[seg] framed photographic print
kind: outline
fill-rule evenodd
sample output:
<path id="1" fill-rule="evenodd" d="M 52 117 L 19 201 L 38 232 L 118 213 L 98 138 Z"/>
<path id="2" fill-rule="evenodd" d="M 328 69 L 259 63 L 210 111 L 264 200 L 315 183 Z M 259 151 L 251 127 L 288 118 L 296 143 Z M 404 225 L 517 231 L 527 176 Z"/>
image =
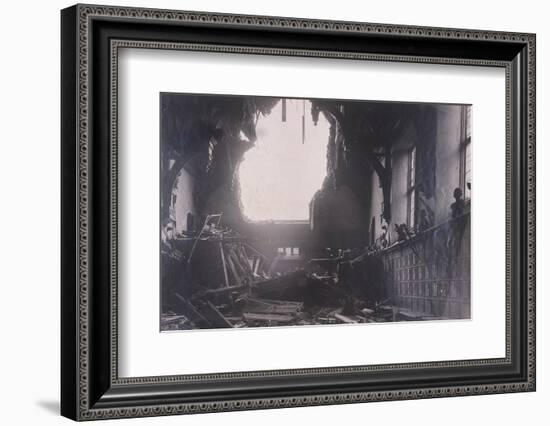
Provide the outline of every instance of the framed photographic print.
<path id="1" fill-rule="evenodd" d="M 77 5 L 61 11 L 62 43 L 62 415 L 77 420 L 148 416 L 527 391 L 535 391 L 535 36 L 531 34 L 86 5 Z"/>

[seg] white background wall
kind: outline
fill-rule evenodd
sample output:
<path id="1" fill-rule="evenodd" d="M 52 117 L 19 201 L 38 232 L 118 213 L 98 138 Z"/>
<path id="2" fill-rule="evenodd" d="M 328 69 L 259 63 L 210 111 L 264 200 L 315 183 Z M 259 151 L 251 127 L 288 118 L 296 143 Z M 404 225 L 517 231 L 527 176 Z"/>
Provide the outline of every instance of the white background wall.
<path id="1" fill-rule="evenodd" d="M 59 9 L 71 5 L 66 1 L 56 0 L 47 2 L 29 1 L 7 2 L 2 5 L 0 83 L 0 200 L 0 283 L 2 290 L 0 298 L 0 395 L 2 424 L 69 424 L 68 420 L 58 416 L 59 392 L 59 166 Z M 340 0 L 331 2 L 283 0 L 268 2 L 245 0 L 211 0 L 113 1 L 104 0 L 103 4 L 122 4 L 136 6 L 335 19 L 406 24 L 533 32 L 537 32 L 538 182 L 538 388 L 537 393 L 378 403 L 160 418 L 111 421 L 101 424 L 159 424 L 214 425 L 301 424 L 314 421 L 316 425 L 351 424 L 464 425 L 485 422 L 497 425 L 548 424 L 550 392 L 550 356 L 548 345 L 550 341 L 550 294 L 546 285 L 550 271 L 547 260 L 550 255 L 549 198 L 544 196 L 550 181 L 550 169 L 541 162 L 550 156 L 550 147 L 545 143 L 550 129 L 545 119 L 550 113 L 548 82 L 550 71 L 550 30 L 543 1 L 525 0 L 521 2 L 505 0 L 484 2 L 469 0 L 455 2 L 394 0 L 390 2 L 363 2 Z"/>

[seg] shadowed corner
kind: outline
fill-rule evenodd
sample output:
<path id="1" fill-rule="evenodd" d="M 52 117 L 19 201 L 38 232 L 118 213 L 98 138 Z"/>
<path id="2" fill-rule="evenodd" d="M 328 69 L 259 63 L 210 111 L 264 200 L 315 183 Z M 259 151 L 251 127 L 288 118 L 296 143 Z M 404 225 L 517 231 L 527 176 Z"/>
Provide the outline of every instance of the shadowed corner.
<path id="1" fill-rule="evenodd" d="M 51 414 L 58 415 L 60 415 L 60 405 L 58 400 L 50 400 L 46 401 L 37 401 L 36 404 L 38 406 L 44 410 Z"/>

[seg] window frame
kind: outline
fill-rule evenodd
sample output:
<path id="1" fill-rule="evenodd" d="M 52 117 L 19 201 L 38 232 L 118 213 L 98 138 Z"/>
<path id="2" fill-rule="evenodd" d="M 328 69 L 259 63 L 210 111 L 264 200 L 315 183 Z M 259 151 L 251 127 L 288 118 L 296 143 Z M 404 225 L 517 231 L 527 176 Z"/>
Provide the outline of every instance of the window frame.
<path id="1" fill-rule="evenodd" d="M 472 143 L 471 128 L 471 105 L 466 105 L 462 107 L 461 116 L 461 132 L 459 145 L 460 153 L 459 186 L 462 191 L 464 201 L 469 201 L 471 198 L 471 189 L 467 188 L 466 176 L 469 171 L 470 175 L 470 184 L 471 182 L 472 165 L 471 154 Z M 467 159 L 469 150 L 470 158 L 469 165 Z"/>
<path id="2" fill-rule="evenodd" d="M 407 226 L 410 228 L 414 228 L 416 224 L 417 196 L 417 181 L 416 177 L 417 165 L 416 145 L 414 143 L 407 151 L 407 188 L 406 192 L 407 200 Z"/>

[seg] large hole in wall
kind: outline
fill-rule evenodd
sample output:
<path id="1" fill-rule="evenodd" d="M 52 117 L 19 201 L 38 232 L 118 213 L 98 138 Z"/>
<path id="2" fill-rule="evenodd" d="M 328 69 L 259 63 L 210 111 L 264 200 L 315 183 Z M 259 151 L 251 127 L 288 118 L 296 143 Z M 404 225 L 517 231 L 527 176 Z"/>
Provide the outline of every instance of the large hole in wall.
<path id="1" fill-rule="evenodd" d="M 322 114 L 315 126 L 311 116 L 311 102 L 299 99 L 286 99 L 275 106 L 269 115 L 259 117 L 256 127 L 257 140 L 254 147 L 246 152 L 238 170 L 241 201 L 244 216 L 251 221 L 309 221 L 309 204 L 316 191 L 320 189 L 327 172 L 327 146 L 329 139 L 329 123 Z"/>

